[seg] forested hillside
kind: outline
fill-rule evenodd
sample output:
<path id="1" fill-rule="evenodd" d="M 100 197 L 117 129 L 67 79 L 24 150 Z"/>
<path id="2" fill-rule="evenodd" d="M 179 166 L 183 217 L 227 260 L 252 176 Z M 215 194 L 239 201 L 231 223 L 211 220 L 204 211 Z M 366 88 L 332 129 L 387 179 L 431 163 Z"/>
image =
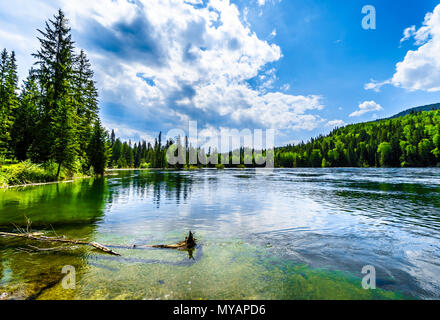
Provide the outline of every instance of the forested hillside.
<path id="1" fill-rule="evenodd" d="M 424 111 L 431 111 L 440 110 L 440 103 L 435 103 L 437 104 L 432 104 L 408 109 L 401 112 L 389 118 L 390 119 L 396 118 L 403 117 L 407 115 L 416 113 Z"/>
<path id="2" fill-rule="evenodd" d="M 436 166 L 440 164 L 440 110 L 410 114 L 404 117 L 373 122 L 351 125 L 335 130 L 325 137 L 320 137 L 304 144 L 276 149 L 276 165 L 283 167 L 417 167 Z"/>

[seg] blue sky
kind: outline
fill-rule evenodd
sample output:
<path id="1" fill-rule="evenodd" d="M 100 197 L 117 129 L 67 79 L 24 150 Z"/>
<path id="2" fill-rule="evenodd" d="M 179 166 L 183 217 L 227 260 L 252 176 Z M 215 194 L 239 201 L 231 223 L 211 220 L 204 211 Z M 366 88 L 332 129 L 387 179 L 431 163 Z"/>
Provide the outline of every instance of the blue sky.
<path id="1" fill-rule="evenodd" d="M 197 121 L 201 135 L 207 138 L 217 136 L 220 130 L 275 128 L 277 145 L 304 140 L 331 131 L 335 126 L 387 117 L 410 107 L 440 102 L 440 7 L 437 1 L 404 1 L 244 0 L 236 1 L 208 0 L 98 0 L 90 1 L 46 0 L 16 0 L 0 2 L 0 49 L 16 50 L 22 79 L 33 62 L 31 54 L 39 48 L 35 29 L 44 27 L 44 21 L 61 8 L 66 11 L 78 47 L 86 50 L 94 66 L 101 104 L 101 116 L 107 128 L 114 129 L 124 139 L 151 139 L 161 130 L 165 132 L 174 128 L 187 128 L 189 121 Z M 366 4 L 376 8 L 376 30 L 363 30 L 361 22 L 364 17 L 361 11 Z"/>

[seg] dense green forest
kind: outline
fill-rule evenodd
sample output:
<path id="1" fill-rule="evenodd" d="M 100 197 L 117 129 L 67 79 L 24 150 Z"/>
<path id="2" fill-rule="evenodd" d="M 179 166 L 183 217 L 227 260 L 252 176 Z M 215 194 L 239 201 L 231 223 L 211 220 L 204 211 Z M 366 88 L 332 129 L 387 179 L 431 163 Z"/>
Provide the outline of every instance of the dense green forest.
<path id="1" fill-rule="evenodd" d="M 275 149 L 275 167 L 291 168 L 296 167 L 419 167 L 437 166 L 440 164 L 440 110 L 431 111 L 413 112 L 403 117 L 351 125 L 336 129 L 327 136 L 321 136 L 308 142 Z M 178 169 L 184 166 L 170 165 L 166 159 L 166 151 L 173 142 L 168 140 L 163 147 L 159 136 L 153 145 L 144 141 L 133 144 L 115 139 L 113 131 L 111 137 L 112 147 L 111 166 L 115 168 L 171 168 Z M 242 149 L 223 155 L 209 151 L 205 154 L 204 150 L 194 149 L 188 142 L 186 137 L 183 143 L 177 140 L 177 148 L 182 148 L 182 154 L 186 155 L 186 163 L 190 163 L 189 157 L 197 158 L 197 154 L 200 153 L 196 166 L 201 167 L 215 167 L 215 164 L 210 164 L 209 159 L 217 159 L 217 163 L 224 163 L 226 167 L 245 167 L 257 167 L 253 150 Z M 266 155 L 265 150 L 262 155 Z"/>
<path id="2" fill-rule="evenodd" d="M 245 164 L 249 167 L 266 166 L 262 158 L 266 156 L 266 151 L 259 152 L 243 147 L 238 150 L 230 152 L 226 154 L 221 154 L 210 148 L 206 151 L 205 149 L 192 146 L 189 142 L 188 137 L 177 137 L 175 141 L 171 139 L 167 140 L 165 144 L 162 143 L 162 132 L 153 144 L 141 141 L 132 145 L 131 141 L 127 142 L 121 142 L 120 139 L 116 139 L 114 131 L 112 131 L 110 139 L 111 143 L 111 154 L 109 164 L 109 168 L 146 168 L 191 169 L 208 167 L 209 168 L 239 167 L 244 168 Z M 177 162 L 174 164 L 169 160 L 167 151 L 173 154 Z"/>
<path id="3" fill-rule="evenodd" d="M 335 130 L 325 137 L 321 137 L 299 145 L 280 148 L 276 150 L 275 161 L 278 166 L 283 167 L 419 167 L 436 166 L 440 164 L 440 110 L 432 111 L 414 112 L 404 117 L 351 125 Z"/>
<path id="4" fill-rule="evenodd" d="M 168 140 L 164 146 L 162 142 L 162 133 L 160 133 L 153 146 L 150 142 L 141 141 L 132 145 L 131 141 L 127 142 L 123 142 L 115 137 L 113 129 L 110 136 L 110 143 L 111 153 L 109 161 L 109 168 L 167 168 L 166 151 L 173 142 Z"/>

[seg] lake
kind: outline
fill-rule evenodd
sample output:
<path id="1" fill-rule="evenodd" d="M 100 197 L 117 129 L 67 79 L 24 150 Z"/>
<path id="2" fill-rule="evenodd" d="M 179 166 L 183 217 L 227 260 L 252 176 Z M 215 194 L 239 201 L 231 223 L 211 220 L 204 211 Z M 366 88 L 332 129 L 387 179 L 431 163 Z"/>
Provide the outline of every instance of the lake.
<path id="1" fill-rule="evenodd" d="M 440 299 L 440 168 L 425 169 L 280 169 L 264 172 L 252 170 L 148 171 L 118 171 L 105 178 L 78 180 L 74 182 L 5 190 L 0 190 L 0 231 L 14 232 L 26 226 L 25 216 L 32 221 L 32 230 L 105 244 L 119 253 L 119 257 L 104 254 L 89 247 L 52 245 L 21 240 L 0 238 L 0 294 L 15 299 L 327 299 Z M 129 249 L 133 245 L 170 244 L 182 241 L 190 229 L 195 233 L 199 245 L 192 252 L 144 248 Z M 362 268 L 368 265 L 375 267 L 377 290 L 364 290 L 362 286 Z M 68 264 L 76 269 L 76 289 L 63 290 L 61 269 Z"/>

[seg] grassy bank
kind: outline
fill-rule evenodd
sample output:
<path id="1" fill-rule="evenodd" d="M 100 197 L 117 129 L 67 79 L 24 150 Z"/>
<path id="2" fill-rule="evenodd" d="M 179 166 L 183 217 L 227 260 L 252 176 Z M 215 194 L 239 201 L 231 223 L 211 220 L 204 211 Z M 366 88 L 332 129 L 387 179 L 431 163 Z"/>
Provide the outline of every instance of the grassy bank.
<path id="1" fill-rule="evenodd" d="M 32 163 L 29 160 L 24 162 L 16 163 L 7 163 L 0 166 L 0 188 L 4 188 L 10 186 L 31 184 L 52 182 L 65 180 L 73 177 L 74 173 L 65 172 L 61 172 L 59 177 L 57 179 L 57 170 L 56 165 L 52 164 L 39 165 Z"/>

